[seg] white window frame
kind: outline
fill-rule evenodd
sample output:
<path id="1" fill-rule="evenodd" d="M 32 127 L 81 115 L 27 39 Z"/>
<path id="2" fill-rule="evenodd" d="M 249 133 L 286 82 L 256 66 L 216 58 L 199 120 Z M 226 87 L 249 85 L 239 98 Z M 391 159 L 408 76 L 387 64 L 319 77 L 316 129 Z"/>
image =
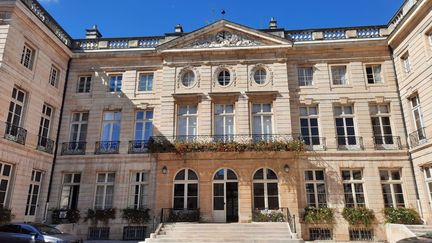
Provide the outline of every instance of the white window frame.
<path id="1" fill-rule="evenodd" d="M 414 126 L 417 132 L 418 131 L 426 126 L 424 124 L 424 119 L 423 115 L 420 101 L 419 96 L 417 93 L 416 95 L 411 97 L 410 100 L 412 111 Z M 415 116 L 416 112 L 417 112 L 419 116 L 417 117 Z M 421 125 L 421 127 L 418 127 L 418 125 Z"/>
<path id="2" fill-rule="evenodd" d="M 147 141 L 143 138 L 145 138 L 146 130 L 146 124 L 149 123 L 151 124 L 150 138 L 152 136 L 153 132 L 153 125 L 154 111 L 153 109 L 149 109 L 147 110 L 139 110 L 135 112 L 135 119 L 134 136 L 134 140 L 139 141 Z M 142 128 L 141 137 L 136 137 L 137 133 L 137 124 L 140 124 L 138 123 L 142 123 Z M 143 114 L 143 119 L 138 119 L 138 113 L 139 113 L 142 112 Z M 152 118 L 148 118 L 147 116 L 147 113 L 151 113 L 150 112 L 152 113 Z"/>
<path id="3" fill-rule="evenodd" d="M 375 139 L 379 136 L 380 140 L 374 140 L 377 141 L 382 141 L 381 145 L 390 144 L 394 144 L 395 142 L 393 139 L 393 131 L 391 121 L 391 109 L 390 104 L 372 104 L 370 105 L 371 113 L 371 119 L 372 129 L 373 135 Z M 372 121 L 374 118 L 378 119 L 379 123 L 380 134 L 375 134 L 375 131 L 374 126 Z M 390 134 L 384 134 L 386 126 L 390 126 Z M 383 123 L 384 125 L 383 119 L 388 117 L 389 123 L 388 125 L 384 126 Z M 383 111 L 387 110 L 387 112 Z M 376 112 L 373 111 L 375 110 Z"/>
<path id="4" fill-rule="evenodd" d="M 404 192 L 405 191 L 403 187 L 402 174 L 401 169 L 380 169 L 379 171 L 381 176 L 381 172 L 387 172 L 389 179 L 387 180 L 382 180 L 380 177 L 381 186 L 386 185 L 390 185 L 390 191 L 392 199 L 392 205 L 388 205 L 391 207 L 395 207 L 394 208 L 400 207 L 396 202 L 396 196 L 395 192 L 394 185 L 400 185 L 402 191 L 402 195 L 404 203 L 403 203 L 402 207 L 405 207 L 407 203 L 406 204 L 406 200 Z M 392 173 L 390 172 L 396 172 L 396 170 L 399 174 L 400 179 L 396 180 L 392 178 Z M 382 191 L 383 199 L 384 197 L 384 191 Z M 384 202 L 384 206 L 387 207 L 385 204 L 385 200 Z"/>
<path id="5" fill-rule="evenodd" d="M 137 88 L 138 92 L 149 92 L 153 91 L 154 87 L 154 73 L 146 72 L 144 73 L 139 73 L 138 78 L 138 86 Z M 145 85 L 142 85 L 143 84 Z"/>
<path id="6" fill-rule="evenodd" d="M 305 185 L 305 189 L 306 203 L 308 207 L 327 207 L 328 203 L 328 198 L 326 184 L 326 174 L 324 169 L 312 169 L 308 170 L 305 170 L 303 174 L 304 178 Z M 314 188 L 315 205 L 309 204 L 308 199 L 307 184 L 312 184 Z M 324 185 L 325 194 L 324 192 L 325 200 L 325 204 L 320 204 L 319 200 L 318 191 L 318 185 Z M 318 172 L 322 172 L 324 177 L 323 180 L 317 180 L 316 177 L 317 179 L 316 173 Z M 306 173 L 308 172 L 312 172 L 313 174 L 313 179 L 311 180 L 307 180 L 306 177 Z"/>
<path id="7" fill-rule="evenodd" d="M 54 87 L 57 87 L 58 85 L 59 78 L 60 76 L 60 72 L 59 68 L 55 67 L 57 66 L 52 65 L 51 68 L 49 76 L 49 84 Z"/>
<path id="8" fill-rule="evenodd" d="M 119 92 L 121 92 L 123 87 L 123 75 L 121 74 L 111 74 L 109 75 L 108 76 L 108 91 L 112 93 Z M 114 89 L 112 91 L 111 88 L 111 84 L 113 81 L 113 85 Z"/>
<path id="9" fill-rule="evenodd" d="M 138 209 L 145 209 L 149 207 L 149 182 L 150 172 L 148 171 L 136 171 L 131 173 L 130 186 L 130 200 L 129 205 L 130 203 L 131 208 Z M 136 194 L 136 188 L 138 188 L 138 194 Z"/>
<path id="10" fill-rule="evenodd" d="M 383 69 L 381 64 L 367 64 L 365 65 L 366 83 L 369 85 L 379 84 L 383 84 L 384 83 L 383 74 Z M 379 67 L 379 75 L 377 76 L 376 70 L 378 69 Z M 370 74 L 368 73 L 368 69 L 371 69 L 372 73 Z M 371 84 L 369 81 L 370 78 L 373 82 Z"/>
<path id="11" fill-rule="evenodd" d="M 334 106 L 335 125 L 336 131 L 337 141 L 342 136 L 345 140 L 345 144 L 339 144 L 339 140 L 338 142 L 338 146 L 340 146 L 359 145 L 359 142 L 357 138 L 357 131 L 355 117 L 355 113 L 354 106 L 353 104 L 343 105 L 339 105 L 339 104 Z M 337 128 L 338 128 L 336 119 L 342 119 L 343 121 L 344 136 L 337 134 Z M 348 133 L 347 119 L 352 119 L 353 125 L 354 134 L 350 135 Z M 355 141 L 355 144 L 350 144 L 349 137 L 354 137 Z M 350 107 L 352 112 L 350 113 L 346 113 L 346 109 L 344 108 L 348 108 Z M 341 114 L 337 114 L 336 112 L 337 108 L 340 108 L 342 113 Z"/>
<path id="12" fill-rule="evenodd" d="M 251 134 L 261 136 L 264 138 L 268 136 L 272 136 L 274 133 L 274 121 L 273 108 L 273 104 L 271 103 L 252 103 L 251 110 L 252 118 L 251 125 L 252 123 L 251 130 L 252 128 Z M 255 133 L 254 130 L 255 125 L 254 123 L 255 117 L 260 117 L 260 121 L 261 125 L 260 129 L 260 133 Z M 271 119 L 271 131 L 267 132 L 266 131 L 264 123 L 265 117 L 270 117 Z M 258 104 L 260 107 L 260 111 L 256 112 L 253 111 L 253 107 Z M 263 108 L 264 106 L 265 105 L 270 105 L 270 110 L 269 112 L 265 112 Z"/>
<path id="13" fill-rule="evenodd" d="M 269 197 L 268 192 L 268 184 L 275 184 L 277 185 L 278 193 L 277 197 L 278 201 L 278 207 L 280 207 L 280 200 L 279 193 L 280 195 L 279 185 L 279 181 L 277 175 L 272 169 L 266 168 L 260 168 L 260 169 L 256 171 L 253 175 L 254 178 L 256 176 L 255 175 L 259 170 L 263 170 L 263 179 L 255 179 L 253 178 L 252 188 L 253 194 L 253 199 L 252 197 L 254 208 L 255 208 L 255 197 L 254 185 L 257 184 L 263 184 L 264 188 L 264 209 L 270 209 L 268 201 Z M 276 179 L 268 179 L 267 176 L 267 172 L 268 170 L 272 171 L 276 176 Z M 276 197 L 273 195 L 271 195 L 271 197 Z"/>
<path id="14" fill-rule="evenodd" d="M 332 84 L 332 86 L 340 86 L 349 85 L 349 78 L 348 73 L 349 75 L 348 66 L 349 65 L 332 65 L 330 68 Z M 345 70 L 345 74 L 343 76 L 341 70 L 343 69 Z M 337 81 L 338 83 L 335 82 Z"/>
<path id="15" fill-rule="evenodd" d="M 15 126 L 21 127 L 23 123 L 24 112 L 25 110 L 25 105 L 27 97 L 27 93 L 23 90 L 18 88 L 19 87 L 14 87 L 13 90 L 11 99 L 10 103 L 13 103 L 13 110 L 12 114 L 8 109 L 8 115 L 7 122 L 12 125 L 15 125 L 13 121 L 14 121 L 15 115 L 17 114 L 16 112 L 17 106 L 20 106 L 21 108 L 21 112 L 19 116 L 19 120 L 17 125 Z M 23 94 L 23 101 L 18 100 L 18 96 L 20 92 L 21 93 Z M 15 92 L 15 97 L 14 95 Z"/>
<path id="16" fill-rule="evenodd" d="M 194 137 L 198 135 L 198 104 L 190 104 L 186 105 L 178 105 L 177 108 L 178 108 L 177 115 L 177 135 L 183 137 L 187 139 L 194 139 Z M 185 134 L 180 134 L 181 129 L 180 126 L 180 119 L 185 119 L 186 121 Z M 195 119 L 196 126 L 195 127 L 195 134 L 193 131 L 193 127 L 190 126 L 191 121 L 193 124 L 193 119 Z M 186 107 L 186 114 L 180 114 L 181 107 Z M 195 106 L 196 113 L 191 113 L 191 108 Z M 192 131 L 189 130 L 192 129 Z"/>
<path id="17" fill-rule="evenodd" d="M 4 192 L 4 197 L 3 201 L 0 201 L 0 207 L 4 207 L 7 208 L 8 204 L 8 199 L 9 190 L 11 186 L 10 183 L 11 185 L 13 170 L 14 168 L 12 164 L 5 163 L 1 162 L 0 165 L 0 184 L 3 184 L 3 182 L 7 183 L 6 188 L 6 189 Z M 9 173 L 7 175 L 7 170 L 5 170 L 6 167 L 10 168 L 8 169 Z"/>
<path id="18" fill-rule="evenodd" d="M 319 110 L 319 109 L 318 105 L 309 106 L 303 105 L 299 107 L 299 113 L 300 111 L 299 117 L 300 133 L 303 140 L 305 141 L 306 145 L 312 146 L 315 145 L 321 145 L 321 141 L 320 136 L 321 132 L 320 131 Z M 306 119 L 308 123 L 308 127 L 307 125 L 309 135 L 307 136 L 302 134 L 302 129 L 303 127 L 301 121 Z M 318 130 L 318 135 L 312 135 L 312 128 L 316 128 L 311 125 L 311 119 L 316 119 L 317 121 L 317 125 L 316 129 Z M 314 144 L 314 138 L 318 138 L 318 144 Z M 305 137 L 308 138 L 309 144 L 306 143 L 308 142 L 304 140 Z M 306 114 L 302 114 L 302 109 L 306 111 Z M 312 112 L 314 108 L 316 112 Z"/>
<path id="19" fill-rule="evenodd" d="M 42 171 L 33 169 L 32 172 L 30 180 L 29 190 L 28 190 L 26 206 L 25 211 L 25 216 L 35 216 L 37 213 L 38 208 L 39 200 L 44 173 Z M 36 197 L 35 203 L 32 203 L 34 197 Z M 34 212 L 32 212 L 32 207 L 34 207 Z"/>
<path id="20" fill-rule="evenodd" d="M 94 197 L 94 208 L 97 209 L 109 209 L 114 207 L 115 181 L 116 177 L 116 173 L 114 172 L 101 172 L 96 174 L 95 199 Z M 96 205 L 97 201 L 96 199 L 97 195 L 97 191 L 98 187 L 102 187 L 103 188 L 102 201 L 102 205 Z M 112 205 L 107 205 L 107 196 L 108 198 L 107 192 L 107 188 L 112 186 L 112 190 L 113 194 L 111 195 L 112 199 Z M 105 181 L 101 182 L 98 181 L 99 175 L 101 175 L 104 174 L 104 180 Z M 114 177 L 113 181 L 109 181 L 109 176 L 110 174 L 114 175 Z"/>
<path id="21" fill-rule="evenodd" d="M 301 66 L 297 68 L 298 81 L 298 85 L 301 87 L 306 87 L 315 85 L 314 84 L 314 67 L 312 66 Z M 311 71 L 311 73 L 308 73 L 308 71 Z"/>
<path id="22" fill-rule="evenodd" d="M 119 141 L 120 137 L 121 127 L 121 111 L 104 111 L 103 113 L 103 117 L 101 133 L 101 141 L 106 142 L 115 142 Z M 114 126 L 116 124 L 118 124 L 119 130 L 119 137 L 117 140 L 113 140 L 113 136 Z M 108 140 L 104 140 L 103 136 L 104 134 L 104 129 L 105 125 L 110 125 L 109 132 L 109 138 Z M 113 119 L 105 119 L 105 114 L 107 114 L 108 113 L 112 113 Z M 119 119 L 116 119 L 116 114 L 120 114 L 119 117 Z"/>
<path id="23" fill-rule="evenodd" d="M 267 77 L 268 75 L 267 70 L 263 67 L 259 67 L 255 69 L 253 74 L 253 78 L 256 84 L 261 85 L 267 84 L 266 83 L 268 79 Z"/>
<path id="24" fill-rule="evenodd" d="M 78 79 L 76 90 L 77 93 L 90 93 L 91 89 L 92 77 L 91 75 L 82 75 L 84 76 L 79 76 Z M 83 87 L 82 92 L 80 89 L 81 85 Z"/>
<path id="25" fill-rule="evenodd" d="M 362 207 L 366 207 L 366 200 L 364 186 L 364 179 L 363 170 L 361 169 L 342 169 L 341 172 L 342 181 L 343 185 L 345 202 L 345 207 Z M 353 198 L 353 204 L 352 206 L 348 206 L 347 203 L 345 195 L 350 194 L 345 191 L 345 185 L 349 185 L 351 188 L 351 193 L 350 193 Z M 360 184 L 362 188 L 361 196 L 362 195 L 364 200 L 363 204 L 359 202 L 358 194 L 360 194 L 356 192 L 356 185 Z M 344 176 L 342 176 L 344 172 L 348 172 L 350 175 L 350 179 L 347 180 L 342 177 Z M 362 179 L 355 179 L 354 176 L 354 172 L 360 172 L 361 178 Z"/>
<path id="26" fill-rule="evenodd" d="M 29 44 L 25 43 L 23 47 L 22 56 L 21 54 L 21 59 L 20 63 L 25 67 L 30 70 L 32 70 L 34 65 L 35 56 L 36 52 L 34 48 L 32 48 Z"/>
<path id="27" fill-rule="evenodd" d="M 50 139 L 50 135 L 52 123 L 52 119 L 54 114 L 54 108 L 51 106 L 45 103 L 44 105 L 43 103 L 42 113 L 39 127 L 38 138 L 38 146 L 44 147 L 42 143 L 43 139 Z M 48 125 L 46 128 L 45 125 L 48 121 Z M 46 136 L 44 136 L 44 132 L 46 132 Z"/>
<path id="28" fill-rule="evenodd" d="M 196 195 L 197 201 L 197 209 L 199 208 L 200 204 L 200 199 L 199 201 L 200 195 L 199 178 L 197 172 L 191 169 L 186 168 L 179 170 L 174 176 L 173 185 L 172 204 L 174 209 L 175 200 L 176 196 L 175 195 L 175 185 L 183 185 L 184 187 L 184 194 L 180 197 L 183 197 L 183 209 L 187 209 L 187 202 L 189 197 L 192 197 L 188 195 L 188 185 L 191 184 L 196 184 L 197 186 L 197 197 Z M 185 170 L 185 175 L 184 180 L 176 180 L 177 174 L 181 172 L 181 171 Z M 189 173 L 189 171 L 192 171 L 197 177 L 197 179 L 195 180 L 188 179 Z"/>
<path id="29" fill-rule="evenodd" d="M 88 123 L 89 116 L 89 112 L 85 111 L 81 112 L 76 112 L 72 113 L 71 117 L 70 132 L 69 138 L 69 142 L 77 142 L 75 143 L 81 142 L 85 142 L 87 137 Z M 77 126 L 76 133 L 77 133 L 77 137 L 74 141 L 73 136 L 73 132 L 74 126 Z M 85 137 L 81 139 L 81 135 L 83 131 L 83 125 L 87 125 L 87 127 L 85 129 Z M 75 115 L 77 115 L 79 116 L 79 120 L 75 121 L 74 120 Z M 87 115 L 87 120 L 84 120 L 85 115 Z"/>
<path id="30" fill-rule="evenodd" d="M 430 165 L 427 166 L 423 168 L 423 169 L 425 181 L 425 185 L 427 189 L 429 201 L 430 203 L 430 207 L 432 207 L 432 166 Z"/>
<path id="31" fill-rule="evenodd" d="M 73 193 L 77 193 L 78 195 L 77 197 L 79 198 L 80 182 L 81 184 L 82 174 L 80 173 L 65 173 L 63 174 L 62 183 L 62 188 L 60 196 L 60 208 L 65 209 L 72 209 L 71 204 L 72 202 L 71 197 Z M 70 175 L 71 181 L 66 181 L 66 175 Z M 65 188 L 69 188 L 67 196 L 65 194 Z M 66 205 L 62 202 L 67 199 L 67 205 Z M 74 191 L 73 187 L 74 188 L 75 188 L 78 187 L 78 191 Z M 75 181 L 79 179 L 78 183 Z M 77 203 L 77 209 L 78 207 L 78 201 Z"/>
<path id="32" fill-rule="evenodd" d="M 232 139 L 235 134 L 235 104 L 214 104 L 214 127 L 213 131 L 215 136 L 222 136 L 222 140 L 228 139 Z M 217 126 L 218 117 L 222 119 L 223 131 L 224 129 L 223 134 L 218 134 L 216 130 Z M 232 120 L 232 131 L 227 131 L 227 122 L 230 117 Z M 222 107 L 223 112 L 219 114 L 216 113 L 218 105 Z M 227 112 L 227 106 L 232 106 L 232 112 Z"/>

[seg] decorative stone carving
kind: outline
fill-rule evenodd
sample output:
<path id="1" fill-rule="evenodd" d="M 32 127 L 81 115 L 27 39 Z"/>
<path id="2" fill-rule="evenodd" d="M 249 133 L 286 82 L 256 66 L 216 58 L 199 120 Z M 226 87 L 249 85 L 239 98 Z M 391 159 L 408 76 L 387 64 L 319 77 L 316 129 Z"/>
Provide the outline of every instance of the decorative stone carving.
<path id="1" fill-rule="evenodd" d="M 267 66 L 263 64 L 256 64 L 251 70 L 249 74 L 250 86 L 255 86 L 253 85 L 260 86 L 264 86 L 270 83 L 272 86 L 273 84 L 273 72 L 270 67 Z M 266 72 L 266 79 L 264 83 L 263 84 L 259 84 L 255 82 L 255 76 L 254 78 L 255 72 L 259 69 L 264 69 Z"/>
<path id="2" fill-rule="evenodd" d="M 242 35 L 238 34 L 233 34 L 229 32 L 225 31 L 221 31 L 214 35 L 208 36 L 200 40 L 194 42 L 185 48 L 212 48 L 231 47 L 235 47 L 256 46 L 263 44 L 255 40 L 252 40 Z"/>
<path id="3" fill-rule="evenodd" d="M 187 67 L 182 68 L 180 72 L 178 73 L 177 78 L 177 88 L 183 87 L 184 88 L 191 88 L 195 87 L 195 86 L 199 88 L 200 86 L 200 74 L 196 67 L 191 66 L 187 66 Z M 194 73 L 195 79 L 194 77 L 194 82 L 191 86 L 187 87 L 182 84 L 182 79 L 184 74 L 189 71 L 191 71 Z"/>

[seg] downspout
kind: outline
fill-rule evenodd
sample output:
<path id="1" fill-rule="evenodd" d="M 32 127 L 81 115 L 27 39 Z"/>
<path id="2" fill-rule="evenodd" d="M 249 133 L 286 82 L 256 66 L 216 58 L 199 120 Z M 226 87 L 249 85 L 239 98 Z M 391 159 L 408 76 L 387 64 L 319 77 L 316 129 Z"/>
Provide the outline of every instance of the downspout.
<path id="1" fill-rule="evenodd" d="M 399 104 L 401 111 L 402 115 L 402 119 L 404 130 L 405 136 L 407 139 L 407 143 L 409 138 L 406 120 L 404 114 L 405 114 L 402 102 L 402 98 L 399 85 L 399 81 L 397 76 L 395 63 L 394 56 L 394 52 L 393 48 L 389 45 L 389 48 L 393 65 L 393 69 L 395 76 L 396 82 L 397 92 L 399 99 Z M 420 201 L 418 186 L 416 177 L 414 164 L 413 162 L 412 153 L 410 152 L 409 143 L 408 145 L 408 158 L 410 162 L 411 170 L 414 181 L 414 184 L 416 196 L 416 201 L 418 210 L 421 217 L 423 220 L 423 212 Z"/>
<path id="2" fill-rule="evenodd" d="M 47 214 L 49 205 L 52 186 L 53 177 L 54 173 L 55 165 L 57 157 L 59 145 L 59 137 L 61 129 L 61 126 L 64 108 L 67 86 L 70 71 L 70 67 L 72 59 L 73 58 L 69 58 L 68 62 L 67 67 L 65 78 L 63 93 L 62 98 L 60 113 L 59 117 L 59 121 L 56 138 L 56 144 L 54 152 L 53 160 L 51 170 L 47 195 L 47 201 L 45 206 L 44 219 L 43 221 L 46 222 L 47 220 Z"/>

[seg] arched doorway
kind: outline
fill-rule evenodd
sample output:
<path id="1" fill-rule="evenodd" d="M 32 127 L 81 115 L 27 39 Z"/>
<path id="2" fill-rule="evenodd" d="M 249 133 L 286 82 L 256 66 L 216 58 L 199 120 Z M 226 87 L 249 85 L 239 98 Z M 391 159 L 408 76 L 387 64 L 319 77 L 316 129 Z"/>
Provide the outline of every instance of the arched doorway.
<path id="1" fill-rule="evenodd" d="M 253 208 L 257 210 L 269 209 L 270 210 L 275 210 L 279 209 L 279 197 L 278 182 L 278 178 L 275 172 L 268 168 L 261 168 L 255 172 L 253 179 Z"/>
<path id="2" fill-rule="evenodd" d="M 215 222 L 238 222 L 238 179 L 236 174 L 233 170 L 226 168 L 222 168 L 217 171 L 214 175 L 213 180 L 213 218 Z"/>

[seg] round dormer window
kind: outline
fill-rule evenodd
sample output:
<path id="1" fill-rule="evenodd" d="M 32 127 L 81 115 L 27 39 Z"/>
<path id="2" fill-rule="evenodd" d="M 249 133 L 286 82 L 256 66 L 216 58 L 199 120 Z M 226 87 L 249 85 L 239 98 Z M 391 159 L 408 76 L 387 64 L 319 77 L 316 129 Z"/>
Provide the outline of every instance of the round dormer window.
<path id="1" fill-rule="evenodd" d="M 254 73 L 254 80 L 257 84 L 261 85 L 266 83 L 267 81 L 267 71 L 263 68 L 258 68 Z"/>
<path id="2" fill-rule="evenodd" d="M 193 85 L 195 81 L 195 74 L 192 70 L 188 70 L 183 74 L 181 78 L 181 83 L 182 81 L 183 86 L 188 87 L 194 86 Z"/>
<path id="3" fill-rule="evenodd" d="M 230 84 L 231 80 L 231 76 L 229 71 L 225 69 L 221 70 L 218 74 L 218 81 L 219 85 L 224 86 L 226 86 Z"/>

